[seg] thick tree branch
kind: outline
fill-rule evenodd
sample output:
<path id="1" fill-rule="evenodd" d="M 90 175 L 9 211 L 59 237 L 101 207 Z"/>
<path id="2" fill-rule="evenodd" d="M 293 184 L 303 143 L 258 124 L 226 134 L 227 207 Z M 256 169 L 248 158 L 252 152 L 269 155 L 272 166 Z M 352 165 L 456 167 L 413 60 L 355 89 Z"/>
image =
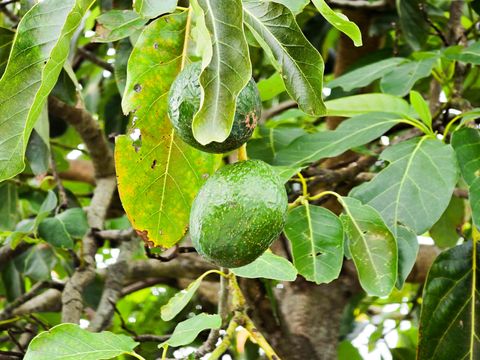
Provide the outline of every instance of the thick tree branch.
<path id="1" fill-rule="evenodd" d="M 95 277 L 95 254 L 97 250 L 97 245 L 94 232 L 102 229 L 109 205 L 116 187 L 115 169 L 112 151 L 105 136 L 98 123 L 89 112 L 79 107 L 73 107 L 52 96 L 49 99 L 49 112 L 62 119 L 74 127 L 81 137 L 88 150 L 94 166 L 95 171 L 96 187 L 87 214 L 88 223 L 91 229 L 82 240 L 82 247 L 79 256 L 82 262 L 81 266 L 77 269 L 68 281 L 62 294 L 62 322 L 78 323 L 83 309 L 83 300 L 82 295 L 85 288 Z"/>
<path id="2" fill-rule="evenodd" d="M 101 299 L 96 312 L 90 324 L 89 329 L 96 332 L 106 329 L 110 325 L 115 309 L 115 305 L 122 295 L 122 290 L 128 274 L 128 264 L 131 260 L 134 252 L 138 249 L 138 239 L 134 238 L 129 241 L 123 241 L 120 246 L 120 253 L 116 263 L 108 267 L 107 277 Z"/>
<path id="3" fill-rule="evenodd" d="M 110 146 L 98 123 L 89 112 L 82 108 L 78 107 L 74 107 L 67 104 L 54 97 L 50 96 L 48 105 L 50 113 L 62 119 L 74 127 L 77 132 L 79 133 L 89 152 L 95 169 L 95 177 L 100 178 L 114 176 L 115 170 L 113 156 Z"/>

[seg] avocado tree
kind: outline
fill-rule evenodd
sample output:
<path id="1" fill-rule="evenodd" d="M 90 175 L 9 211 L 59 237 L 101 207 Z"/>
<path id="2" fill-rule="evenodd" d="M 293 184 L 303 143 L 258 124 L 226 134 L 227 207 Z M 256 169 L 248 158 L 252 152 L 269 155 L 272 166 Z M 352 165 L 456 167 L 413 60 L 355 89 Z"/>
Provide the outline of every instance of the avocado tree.
<path id="1" fill-rule="evenodd" d="M 0 359 L 273 359 L 480 359 L 480 273 L 478 269 L 480 234 L 480 3 L 476 0 L 157 0 L 0 0 Z"/>

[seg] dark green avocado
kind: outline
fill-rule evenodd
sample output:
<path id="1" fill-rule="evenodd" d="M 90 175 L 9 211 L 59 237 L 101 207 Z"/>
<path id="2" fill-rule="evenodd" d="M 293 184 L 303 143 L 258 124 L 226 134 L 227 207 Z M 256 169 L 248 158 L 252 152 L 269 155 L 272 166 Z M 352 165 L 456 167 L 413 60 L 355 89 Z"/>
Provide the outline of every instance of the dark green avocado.
<path id="1" fill-rule="evenodd" d="M 201 89 L 199 81 L 199 77 L 201 72 L 201 63 L 197 62 L 187 66 L 177 77 L 172 85 L 169 94 L 168 105 L 168 114 L 174 128 L 179 136 L 183 141 L 196 148 L 206 152 L 217 153 L 225 153 L 238 148 L 246 142 L 251 136 L 261 114 L 261 101 L 255 81 L 251 80 L 241 92 L 237 98 L 236 105 L 236 112 L 231 132 L 228 138 L 222 143 L 214 142 L 204 145 L 197 142 L 193 135 L 192 128 L 193 117 L 199 109 L 200 105 Z"/>
<path id="2" fill-rule="evenodd" d="M 222 267 L 231 268 L 243 266 L 255 260 L 266 250 L 279 235 L 284 227 L 288 205 L 287 195 L 284 185 L 270 166 L 261 160 L 247 160 L 223 167 L 208 179 L 199 192 L 193 204 L 190 217 L 190 235 L 194 245 L 198 252 L 211 262 Z"/>

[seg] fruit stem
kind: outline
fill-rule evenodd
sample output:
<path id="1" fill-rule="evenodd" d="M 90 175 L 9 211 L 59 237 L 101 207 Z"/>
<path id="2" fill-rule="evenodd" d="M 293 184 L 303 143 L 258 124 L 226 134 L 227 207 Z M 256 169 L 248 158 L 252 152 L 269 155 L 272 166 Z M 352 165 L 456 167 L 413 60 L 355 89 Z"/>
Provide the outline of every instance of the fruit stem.
<path id="1" fill-rule="evenodd" d="M 238 161 L 246 161 L 248 159 L 246 147 L 246 144 L 243 144 L 238 150 Z"/>
<path id="2" fill-rule="evenodd" d="M 243 316 L 245 330 L 246 329 L 249 332 L 250 336 L 264 351 L 269 360 L 275 360 L 273 359 L 279 360 L 280 358 L 273 349 L 262 334 L 258 330 L 252 320 L 246 315 Z"/>
<path id="3" fill-rule="evenodd" d="M 236 319 L 232 319 L 227 329 L 226 328 L 226 333 L 222 341 L 211 354 L 208 359 L 211 360 L 216 360 L 227 351 L 231 343 L 233 337 L 235 333 L 235 331 L 239 324 L 234 320 Z"/>

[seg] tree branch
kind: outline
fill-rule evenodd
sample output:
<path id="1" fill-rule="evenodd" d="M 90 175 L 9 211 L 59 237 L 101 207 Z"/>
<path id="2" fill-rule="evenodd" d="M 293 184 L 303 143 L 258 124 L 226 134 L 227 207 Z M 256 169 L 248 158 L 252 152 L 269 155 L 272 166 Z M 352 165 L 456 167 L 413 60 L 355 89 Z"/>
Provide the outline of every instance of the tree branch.
<path id="1" fill-rule="evenodd" d="M 102 296 L 96 312 L 89 326 L 89 330 L 96 332 L 106 329 L 110 325 L 115 309 L 115 305 L 122 295 L 122 290 L 128 274 L 128 264 L 131 260 L 134 252 L 138 249 L 138 240 L 131 239 L 131 241 L 123 241 L 120 246 L 120 253 L 116 263 L 109 266 Z"/>

